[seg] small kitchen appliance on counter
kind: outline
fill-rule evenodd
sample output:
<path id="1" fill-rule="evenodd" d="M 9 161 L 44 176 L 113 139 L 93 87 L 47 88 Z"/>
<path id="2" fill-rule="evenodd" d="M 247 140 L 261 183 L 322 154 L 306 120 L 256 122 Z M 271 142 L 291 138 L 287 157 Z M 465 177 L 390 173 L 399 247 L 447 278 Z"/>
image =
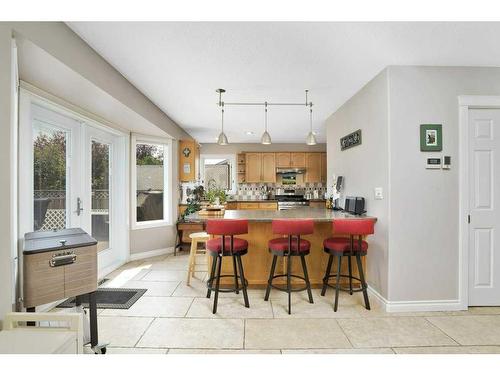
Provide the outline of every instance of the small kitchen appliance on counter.
<path id="1" fill-rule="evenodd" d="M 354 197 L 348 196 L 347 198 L 346 196 L 344 211 L 351 213 L 351 214 L 360 215 L 365 213 L 365 199 L 362 197 Z"/>

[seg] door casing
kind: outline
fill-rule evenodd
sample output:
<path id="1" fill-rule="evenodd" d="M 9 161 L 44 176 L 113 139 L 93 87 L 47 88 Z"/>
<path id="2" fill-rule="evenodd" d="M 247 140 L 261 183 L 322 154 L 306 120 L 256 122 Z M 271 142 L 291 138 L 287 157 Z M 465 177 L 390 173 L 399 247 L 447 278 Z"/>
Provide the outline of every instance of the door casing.
<path id="1" fill-rule="evenodd" d="M 118 239 L 114 245 L 118 249 L 113 262 L 105 258 L 110 256 L 104 250 L 100 256 L 101 263 L 107 263 L 106 267 L 100 267 L 98 277 L 102 277 L 125 263 L 130 258 L 129 237 L 129 186 L 128 181 L 129 159 L 128 146 L 130 141 L 129 135 L 115 129 L 108 127 L 69 109 L 42 96 L 21 87 L 19 113 L 19 151 L 18 155 L 19 171 L 19 205 L 18 223 L 19 227 L 18 252 L 22 254 L 24 233 L 32 231 L 33 226 L 33 215 L 32 200 L 25 198 L 32 196 L 33 188 L 31 171 L 33 163 L 31 145 L 31 106 L 35 105 L 44 109 L 50 110 L 79 122 L 82 126 L 79 130 L 80 146 L 82 151 L 78 157 L 77 163 L 80 164 L 82 172 L 79 177 L 78 182 L 73 178 L 71 183 L 74 187 L 75 183 L 81 184 L 90 179 L 89 161 L 88 157 L 90 148 L 86 143 L 87 138 L 86 129 L 91 129 L 98 133 L 106 134 L 110 137 L 114 136 L 116 140 L 113 146 L 117 148 L 112 161 L 116 177 L 114 185 L 120 186 L 118 195 L 114 200 L 112 216 L 114 214 L 116 231 L 113 236 Z M 72 202 L 67 202 L 67 206 L 73 212 L 76 208 L 75 198 Z M 88 183 L 83 192 L 87 195 L 90 190 L 90 186 Z M 90 201 L 86 201 L 87 206 L 90 210 Z M 87 223 L 82 222 L 77 224 L 83 226 Z M 22 273 L 22 263 L 20 269 Z"/>
<path id="2" fill-rule="evenodd" d="M 469 187 L 469 175 L 470 171 L 469 160 L 469 135 L 468 131 L 469 125 L 469 109 L 500 109 L 500 96 L 474 96 L 466 95 L 458 97 L 459 107 L 459 158 L 458 162 L 459 168 L 459 267 L 458 271 L 459 275 L 459 301 L 460 309 L 467 310 L 469 305 L 469 292 L 468 288 L 469 278 L 469 232 L 468 215 L 470 214 L 469 199 L 470 190 Z"/>

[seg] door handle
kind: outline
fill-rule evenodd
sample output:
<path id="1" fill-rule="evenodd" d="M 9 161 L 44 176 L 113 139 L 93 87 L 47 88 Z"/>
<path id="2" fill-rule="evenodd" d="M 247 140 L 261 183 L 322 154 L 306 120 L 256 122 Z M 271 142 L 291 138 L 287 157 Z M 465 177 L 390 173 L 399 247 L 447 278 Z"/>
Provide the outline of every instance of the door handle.
<path id="1" fill-rule="evenodd" d="M 82 201 L 80 197 L 78 197 L 77 200 L 77 208 L 76 212 L 79 217 L 80 215 L 83 210 Z"/>

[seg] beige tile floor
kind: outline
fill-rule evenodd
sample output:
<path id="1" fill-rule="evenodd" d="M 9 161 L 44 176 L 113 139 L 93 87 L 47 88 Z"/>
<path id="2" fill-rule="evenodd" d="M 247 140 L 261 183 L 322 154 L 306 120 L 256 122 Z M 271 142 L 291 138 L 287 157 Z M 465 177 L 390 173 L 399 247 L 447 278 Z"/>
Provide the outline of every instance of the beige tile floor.
<path id="1" fill-rule="evenodd" d="M 187 252 L 182 252 L 175 257 L 171 254 L 129 263 L 107 276 L 110 280 L 104 286 L 111 287 L 148 288 L 147 292 L 128 310 L 104 309 L 99 312 L 100 341 L 109 343 L 108 352 L 122 354 L 172 354 L 195 353 L 302 354 L 306 353 L 341 354 L 425 354 L 500 353 L 500 308 L 492 307 L 472 308 L 464 312 L 398 313 L 388 313 L 380 309 L 372 298 L 372 311 L 364 310 L 360 293 L 350 297 L 346 292 L 341 294 L 339 311 L 335 313 L 332 305 L 333 291 L 329 290 L 325 297 L 320 296 L 319 290 L 313 290 L 314 304 L 308 302 L 306 292 L 292 294 L 292 315 L 287 315 L 287 294 L 272 290 L 270 302 L 263 301 L 264 290 L 249 290 L 250 310 L 244 307 L 242 294 L 224 293 L 220 295 L 218 311 L 214 316 L 211 311 L 213 299 L 206 299 L 206 261 L 204 256 L 198 256 L 199 271 L 189 287 L 185 284 L 187 264 Z"/>

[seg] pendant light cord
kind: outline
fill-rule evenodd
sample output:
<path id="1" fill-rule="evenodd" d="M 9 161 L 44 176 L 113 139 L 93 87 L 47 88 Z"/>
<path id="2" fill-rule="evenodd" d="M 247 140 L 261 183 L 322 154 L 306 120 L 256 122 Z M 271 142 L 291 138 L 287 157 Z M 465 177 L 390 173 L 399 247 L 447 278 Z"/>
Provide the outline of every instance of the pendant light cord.
<path id="1" fill-rule="evenodd" d="M 310 107 L 310 132 L 312 132 L 312 104 Z"/>
<path id="2" fill-rule="evenodd" d="M 267 106 L 267 102 L 265 102 L 265 130 L 267 133 L 267 113 L 268 111 Z"/>
<path id="3" fill-rule="evenodd" d="M 222 107 L 221 114 L 221 128 L 223 134 L 224 131 L 224 104 L 222 104 L 221 107 Z"/>

